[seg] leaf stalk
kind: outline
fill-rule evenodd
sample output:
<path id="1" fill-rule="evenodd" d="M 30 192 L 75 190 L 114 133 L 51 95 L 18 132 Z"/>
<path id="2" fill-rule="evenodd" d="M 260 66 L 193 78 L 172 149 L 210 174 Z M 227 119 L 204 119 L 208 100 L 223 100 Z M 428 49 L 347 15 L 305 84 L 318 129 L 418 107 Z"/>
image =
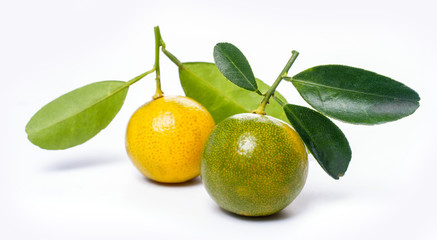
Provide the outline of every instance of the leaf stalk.
<path id="1" fill-rule="evenodd" d="M 133 78 L 126 83 L 127 86 L 129 86 L 135 83 L 143 78 L 149 74 L 154 72 L 156 70 L 154 66 L 152 69 L 139 75 L 134 78 Z"/>

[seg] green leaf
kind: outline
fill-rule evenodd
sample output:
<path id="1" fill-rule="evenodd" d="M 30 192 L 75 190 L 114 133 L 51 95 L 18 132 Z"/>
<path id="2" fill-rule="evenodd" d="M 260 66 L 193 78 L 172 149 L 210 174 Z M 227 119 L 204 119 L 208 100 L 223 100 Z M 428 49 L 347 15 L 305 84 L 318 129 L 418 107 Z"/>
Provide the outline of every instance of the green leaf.
<path id="1" fill-rule="evenodd" d="M 103 81 L 90 84 L 72 91 L 54 100 L 43 107 L 31 118 L 26 127 L 26 131 L 29 139 L 32 143 L 42 148 L 52 150 L 69 148 L 85 142 L 94 136 L 108 125 L 119 111 L 124 102 L 128 89 L 127 83 L 122 81 Z"/>
<path id="2" fill-rule="evenodd" d="M 332 177 L 336 179 L 344 175 L 351 159 L 351 150 L 348 142 L 342 131 L 330 120 L 321 114 L 311 109 L 304 107 L 290 104 L 286 104 L 283 108 L 286 115 L 292 125 L 301 137 L 309 150 L 324 170 Z"/>
<path id="3" fill-rule="evenodd" d="M 259 90 L 256 82 L 255 77 L 249 64 L 247 60 L 243 54 L 238 48 L 233 45 L 229 43 L 218 43 L 214 48 L 214 58 L 216 65 L 222 74 L 229 80 L 238 86 L 245 89 L 252 91 Z"/>
<path id="4" fill-rule="evenodd" d="M 384 76 L 362 69 L 339 65 L 324 65 L 315 67 L 305 70 L 292 77 L 291 81 L 301 95 L 310 105 L 324 114 L 346 122 L 360 124 L 377 124 L 397 120 L 413 113 L 419 106 L 420 97 L 415 91 L 401 83 Z"/>
<path id="5" fill-rule="evenodd" d="M 180 80 L 186 96 L 191 97 L 207 108 L 212 115 L 216 123 L 220 122 L 224 119 L 232 115 L 246 112 L 250 112 L 256 109 L 264 97 L 257 94 L 243 89 L 235 85 L 226 79 L 219 71 L 215 64 L 202 62 L 195 62 L 193 63 L 184 63 L 180 66 L 179 71 Z M 268 115 L 287 121 L 281 106 L 276 101 L 271 101 L 271 104 L 265 109 Z M 270 87 L 260 80 L 256 79 L 258 85 L 260 90 L 265 92 Z M 287 101 L 277 91 L 275 95 L 285 102 Z"/>

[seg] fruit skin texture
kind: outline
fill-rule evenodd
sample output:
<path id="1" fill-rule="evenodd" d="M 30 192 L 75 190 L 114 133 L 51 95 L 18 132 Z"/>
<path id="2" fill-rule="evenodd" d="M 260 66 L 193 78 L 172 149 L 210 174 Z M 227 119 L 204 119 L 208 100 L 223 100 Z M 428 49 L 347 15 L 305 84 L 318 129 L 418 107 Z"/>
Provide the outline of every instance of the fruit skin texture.
<path id="1" fill-rule="evenodd" d="M 205 144 L 201 167 L 201 177 L 208 192 L 218 205 L 227 211 L 246 216 L 266 216 L 278 212 L 287 206 L 295 199 L 302 189 L 306 180 L 308 169 L 307 153 L 304 145 L 298 134 L 286 123 L 273 117 L 250 113 L 233 115 L 219 123 L 213 131 Z"/>
<path id="2" fill-rule="evenodd" d="M 165 96 L 149 102 L 138 109 L 132 116 L 128 124 L 126 134 L 126 149 L 129 157 L 140 172 L 146 177 L 155 181 L 166 183 L 178 183 L 187 181 L 194 178 L 199 175 L 202 150 L 205 142 L 209 134 L 215 126 L 215 122 L 209 112 L 201 105 L 194 100 L 190 98 L 182 96 Z"/>

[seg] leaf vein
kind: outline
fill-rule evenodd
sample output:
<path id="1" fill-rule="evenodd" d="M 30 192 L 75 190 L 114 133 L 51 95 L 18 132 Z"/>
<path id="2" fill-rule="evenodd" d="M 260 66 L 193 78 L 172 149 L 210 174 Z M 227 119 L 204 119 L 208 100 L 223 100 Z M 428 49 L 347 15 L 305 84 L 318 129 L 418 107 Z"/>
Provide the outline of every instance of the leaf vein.
<path id="1" fill-rule="evenodd" d="M 366 92 L 361 92 L 356 90 L 343 88 L 335 87 L 323 84 L 310 82 L 300 80 L 292 78 L 292 82 L 295 83 L 309 86 L 310 87 L 323 87 L 329 89 L 337 90 L 347 92 L 358 94 L 366 95 L 384 98 L 389 98 L 395 100 L 399 100 L 411 102 L 416 104 L 417 100 L 415 100 L 407 98 L 398 97 L 387 95 L 378 94 L 374 93 Z"/>

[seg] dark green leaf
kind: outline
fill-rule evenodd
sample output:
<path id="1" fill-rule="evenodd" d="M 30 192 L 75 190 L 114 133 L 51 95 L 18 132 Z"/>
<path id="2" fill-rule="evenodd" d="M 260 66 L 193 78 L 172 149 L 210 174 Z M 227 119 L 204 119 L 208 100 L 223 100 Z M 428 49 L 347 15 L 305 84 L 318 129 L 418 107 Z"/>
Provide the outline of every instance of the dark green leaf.
<path id="1" fill-rule="evenodd" d="M 219 71 L 215 64 L 211 63 L 198 62 L 196 63 L 183 63 L 179 70 L 180 80 L 186 96 L 193 98 L 207 108 L 212 115 L 216 123 L 217 123 L 230 116 L 239 113 L 250 112 L 256 109 L 264 97 L 257 94 L 243 89 L 226 80 L 226 79 Z M 266 109 L 267 114 L 286 121 L 286 117 L 280 105 L 276 101 L 271 101 L 271 104 Z M 256 79 L 258 85 L 260 90 L 265 92 L 270 87 L 260 80 Z M 274 94 L 285 102 L 287 101 L 277 92 Z"/>
<path id="2" fill-rule="evenodd" d="M 54 100 L 43 107 L 31 118 L 26 127 L 26 131 L 31 142 L 40 147 L 46 149 L 66 149 L 80 144 L 85 142 L 94 136 L 108 125 L 119 111 L 124 102 L 128 89 L 126 82 L 120 81 L 103 81 L 90 84 L 72 91 Z"/>
<path id="3" fill-rule="evenodd" d="M 305 107 L 290 104 L 286 104 L 284 107 L 284 112 L 292 125 L 301 137 L 312 154 L 326 172 L 335 179 L 339 179 L 346 171 L 351 159 L 351 150 L 348 142 L 345 136 L 339 128 L 330 120 L 321 114 L 315 111 Z"/>
<path id="4" fill-rule="evenodd" d="M 247 60 L 243 54 L 238 48 L 233 45 L 229 43 L 218 43 L 214 48 L 214 59 L 217 66 L 220 71 L 225 77 L 238 86 L 245 89 L 252 91 L 258 90 L 257 84 L 253 73 L 251 68 Z"/>
<path id="5" fill-rule="evenodd" d="M 324 114 L 346 122 L 360 124 L 377 124 L 397 120 L 413 113 L 419 106 L 419 96 L 415 91 L 401 83 L 384 76 L 366 70 L 340 65 L 324 65 L 314 67 L 306 70 L 292 77 L 291 81 L 304 99 L 312 106 Z"/>

